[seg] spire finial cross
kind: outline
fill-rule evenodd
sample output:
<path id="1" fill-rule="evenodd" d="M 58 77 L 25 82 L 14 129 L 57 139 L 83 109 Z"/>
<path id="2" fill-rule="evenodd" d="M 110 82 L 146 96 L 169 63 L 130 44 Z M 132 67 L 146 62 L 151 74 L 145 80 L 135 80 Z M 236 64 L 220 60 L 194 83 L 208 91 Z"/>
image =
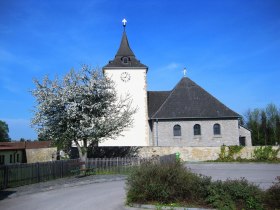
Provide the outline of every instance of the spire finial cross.
<path id="1" fill-rule="evenodd" d="M 186 78 L 186 72 L 187 74 L 186 66 L 183 71 L 184 78 L 185 76 Z"/>
<path id="2" fill-rule="evenodd" d="M 128 21 L 124 18 L 122 21 L 123 25 L 123 27 L 125 27 L 127 22 Z"/>

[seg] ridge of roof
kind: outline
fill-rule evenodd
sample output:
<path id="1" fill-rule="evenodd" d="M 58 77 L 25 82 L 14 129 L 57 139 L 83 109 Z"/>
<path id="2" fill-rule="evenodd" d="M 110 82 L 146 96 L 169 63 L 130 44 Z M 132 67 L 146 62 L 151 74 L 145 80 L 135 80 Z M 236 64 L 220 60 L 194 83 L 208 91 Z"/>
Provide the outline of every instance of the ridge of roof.
<path id="1" fill-rule="evenodd" d="M 154 119 L 183 118 L 238 118 L 241 116 L 233 111 L 222 103 L 220 101 L 205 90 L 190 79 L 184 76 L 176 85 L 172 90 L 169 95 L 156 112 L 152 115 L 150 119 Z"/>

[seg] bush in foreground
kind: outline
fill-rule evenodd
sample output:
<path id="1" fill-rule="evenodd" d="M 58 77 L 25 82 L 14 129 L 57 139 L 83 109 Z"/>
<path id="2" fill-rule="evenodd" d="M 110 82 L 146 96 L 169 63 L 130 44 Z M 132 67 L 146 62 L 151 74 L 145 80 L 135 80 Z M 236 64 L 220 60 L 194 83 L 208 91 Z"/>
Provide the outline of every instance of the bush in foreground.
<path id="1" fill-rule="evenodd" d="M 145 163 L 138 168 L 133 171 L 129 176 L 127 182 L 128 189 L 127 194 L 127 199 L 128 203 L 137 203 L 158 202 L 167 204 L 167 203 L 180 201 L 184 200 L 186 201 L 190 200 L 191 201 L 197 200 L 202 203 L 204 201 L 200 199 L 205 196 L 204 188 L 210 184 L 210 178 L 204 177 L 200 177 L 190 172 L 183 167 L 182 167 L 180 163 L 168 164 L 162 164 L 164 165 L 149 163 Z"/>
<path id="2" fill-rule="evenodd" d="M 265 203 L 269 206 L 274 209 L 280 209 L 280 176 L 279 176 L 275 179 L 279 182 L 277 182 L 266 191 L 265 196 Z"/>
<path id="3" fill-rule="evenodd" d="M 208 194 L 206 200 L 214 207 L 220 209 L 262 209 L 262 202 L 263 192 L 256 186 L 250 183 L 244 179 L 239 180 L 228 180 L 224 182 L 220 181 L 211 182 L 207 189 Z"/>
<path id="4" fill-rule="evenodd" d="M 181 163 L 165 164 L 145 163 L 131 173 L 127 180 L 127 203 L 156 203 L 167 204 L 176 203 L 180 205 L 213 207 L 219 209 L 265 209 L 272 209 L 279 208 L 279 204 L 280 182 L 265 192 L 253 184 L 244 179 L 238 180 L 228 180 L 224 182 L 220 181 L 211 181 L 211 178 L 197 175 L 184 167 Z"/>

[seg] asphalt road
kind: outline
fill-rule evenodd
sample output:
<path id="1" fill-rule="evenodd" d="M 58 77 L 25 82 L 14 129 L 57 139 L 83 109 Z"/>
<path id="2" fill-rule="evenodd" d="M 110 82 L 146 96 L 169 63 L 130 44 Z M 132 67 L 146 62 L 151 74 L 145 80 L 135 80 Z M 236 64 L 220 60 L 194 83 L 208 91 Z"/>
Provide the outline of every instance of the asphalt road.
<path id="1" fill-rule="evenodd" d="M 89 209 L 94 210 L 121 210 L 128 209 L 124 207 L 125 199 L 125 181 L 111 181 L 113 182 L 95 183 L 91 184 L 53 190 L 20 196 L 11 199 L 7 199 L 0 201 L 0 209 L 3 210 L 46 210 L 55 210 L 59 209 L 76 210 L 85 210 Z"/>
<path id="2" fill-rule="evenodd" d="M 263 189 L 267 189 L 275 182 L 276 182 L 275 178 L 280 175 L 280 164 L 276 164 L 254 163 L 187 163 L 186 166 L 196 173 L 208 176 L 211 176 L 213 180 L 239 179 L 243 177 L 249 181 L 255 184 L 260 186 L 259 187 Z"/>
<path id="3" fill-rule="evenodd" d="M 99 182 L 91 182 L 98 176 L 90 176 L 81 181 L 73 178 L 69 179 L 60 179 L 45 183 L 40 183 L 30 186 L 8 189 L 14 191 L 13 195 L 0 201 L 0 210 L 54 210 L 58 209 L 77 210 L 85 210 L 89 209 L 94 210 L 134 210 L 138 208 L 131 208 L 125 207 L 125 180 L 113 180 L 112 177 L 109 177 L 111 181 L 104 181 L 108 178 L 100 177 L 97 181 Z M 275 180 L 276 176 L 280 176 L 280 164 L 260 164 L 250 163 L 243 164 L 231 163 L 227 164 L 221 163 L 187 163 L 186 167 L 190 167 L 193 172 L 210 176 L 215 180 L 219 179 L 224 181 L 228 178 L 233 179 L 237 179 L 243 177 L 265 189 L 272 185 Z M 77 182 L 74 184 L 68 184 L 70 183 Z"/>

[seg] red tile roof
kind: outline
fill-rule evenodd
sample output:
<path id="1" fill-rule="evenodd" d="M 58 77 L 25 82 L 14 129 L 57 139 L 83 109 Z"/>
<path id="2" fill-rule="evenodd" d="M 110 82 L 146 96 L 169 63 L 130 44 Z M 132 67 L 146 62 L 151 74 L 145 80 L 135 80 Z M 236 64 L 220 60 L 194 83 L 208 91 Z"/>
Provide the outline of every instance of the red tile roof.
<path id="1" fill-rule="evenodd" d="M 25 141 L 27 142 L 0 142 L 0 150 L 17 150 L 32 149 L 43 148 L 47 148 L 51 147 L 51 141 L 41 141 L 31 142 Z"/>

